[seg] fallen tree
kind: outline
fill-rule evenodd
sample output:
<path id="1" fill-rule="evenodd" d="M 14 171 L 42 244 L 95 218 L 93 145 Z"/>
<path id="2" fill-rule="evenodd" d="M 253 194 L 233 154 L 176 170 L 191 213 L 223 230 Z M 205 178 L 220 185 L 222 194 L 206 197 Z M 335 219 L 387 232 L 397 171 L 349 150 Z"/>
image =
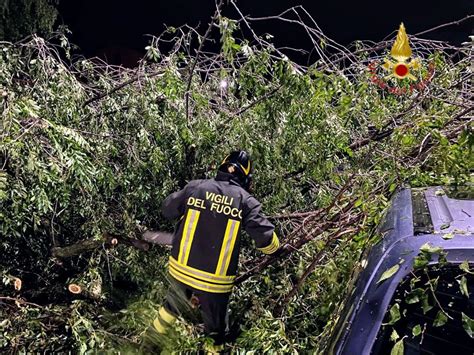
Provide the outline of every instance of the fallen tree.
<path id="1" fill-rule="evenodd" d="M 256 160 L 255 193 L 276 225 L 287 250 L 278 259 L 257 255 L 247 241 L 233 304 L 245 329 L 234 348 L 238 350 L 307 352 L 318 348 L 318 339 L 348 291 L 346 285 L 362 251 L 378 239 L 373 234 L 391 194 L 401 185 L 461 184 L 470 179 L 472 144 L 472 43 L 458 48 L 449 44 L 410 36 L 410 45 L 423 64 L 415 73 L 420 81 L 430 75 L 428 84 L 401 96 L 379 85 L 386 74 L 381 66 L 377 83 L 372 80 L 370 62 L 382 63 L 393 41 L 359 42 L 347 49 L 324 35 L 309 14 L 299 5 L 269 19 L 244 16 L 232 0 L 229 5 L 237 12 L 237 19 L 223 17 L 220 2 L 206 31 L 187 27 L 171 28 L 151 40 L 147 55 L 136 69 L 126 69 L 83 58 L 72 62 L 65 59 L 71 51 L 64 34 L 57 34 L 61 47 L 36 36 L 17 43 L 0 43 L 0 103 L 2 110 L 0 181 L 0 225 L 2 260 L 2 296 L 3 336 L 0 347 L 23 351 L 80 351 L 136 347 L 154 315 L 166 289 L 167 248 L 151 247 L 141 237 L 143 230 L 173 230 L 159 215 L 161 201 L 167 194 L 183 186 L 190 179 L 211 177 L 220 159 L 231 147 L 248 149 Z M 268 37 L 254 32 L 253 23 L 270 19 L 304 29 L 318 58 L 308 66 L 293 61 L 287 48 L 277 48 Z M 171 341 L 173 349 L 185 352 L 199 347 L 194 328 L 180 323 L 177 331 L 187 335 Z M 409 89 L 411 83 L 390 78 L 385 85 Z M 217 54 L 206 51 L 208 42 L 219 40 L 222 48 Z M 162 52 L 162 42 L 171 43 L 170 51 Z M 14 278 L 24 281 L 18 291 L 13 283 Z M 241 28 L 250 38 L 236 38 Z M 433 64 L 432 78 L 428 68 Z"/>

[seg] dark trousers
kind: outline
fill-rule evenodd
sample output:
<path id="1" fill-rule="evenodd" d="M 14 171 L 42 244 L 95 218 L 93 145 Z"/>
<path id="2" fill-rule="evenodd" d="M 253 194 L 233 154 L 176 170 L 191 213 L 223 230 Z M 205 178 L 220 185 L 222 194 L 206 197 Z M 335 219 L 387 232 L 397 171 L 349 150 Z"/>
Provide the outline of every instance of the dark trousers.
<path id="1" fill-rule="evenodd" d="M 211 293 L 194 289 L 170 277 L 170 285 L 164 306 L 168 311 L 176 315 L 180 315 L 186 318 L 192 317 L 193 309 L 199 308 L 204 324 L 206 335 L 213 339 L 215 345 L 220 345 L 224 343 L 225 333 L 227 325 L 227 311 L 230 293 Z"/>

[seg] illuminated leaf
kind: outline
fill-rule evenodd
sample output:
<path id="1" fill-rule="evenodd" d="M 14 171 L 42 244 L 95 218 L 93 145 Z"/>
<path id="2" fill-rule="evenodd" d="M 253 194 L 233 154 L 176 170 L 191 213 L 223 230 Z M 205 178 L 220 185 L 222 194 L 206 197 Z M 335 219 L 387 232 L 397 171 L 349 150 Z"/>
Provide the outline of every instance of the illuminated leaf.
<path id="1" fill-rule="evenodd" d="M 391 351 L 390 355 L 404 355 L 404 348 L 403 339 L 405 338 L 402 338 L 402 339 L 397 342 L 396 342 Z"/>
<path id="2" fill-rule="evenodd" d="M 427 296 L 426 293 L 422 299 L 422 304 L 423 314 L 425 314 L 430 311 L 433 307 L 429 302 L 428 294 Z"/>
<path id="3" fill-rule="evenodd" d="M 393 276 L 399 269 L 399 264 L 397 264 L 388 269 L 382 274 L 380 278 L 377 282 L 378 283 L 379 283 Z"/>
<path id="4" fill-rule="evenodd" d="M 389 312 L 390 318 L 389 323 L 388 321 L 387 325 L 392 325 L 398 321 L 401 317 L 400 312 L 400 308 L 398 303 L 395 303 L 391 308 Z"/>
<path id="5" fill-rule="evenodd" d="M 399 338 L 399 336 L 396 330 L 394 329 L 393 328 L 390 338 L 391 341 L 396 342 Z"/>
<path id="6" fill-rule="evenodd" d="M 454 236 L 454 234 L 452 233 L 445 233 L 447 234 L 443 234 L 442 237 L 443 239 L 448 240 L 453 238 Z"/>
<path id="7" fill-rule="evenodd" d="M 414 258 L 414 269 L 419 269 L 423 268 L 428 265 L 429 261 L 428 257 L 424 254 L 423 254 Z"/>
<path id="8" fill-rule="evenodd" d="M 425 291 L 423 289 L 419 288 L 417 288 L 409 293 L 405 299 L 405 301 L 407 304 L 411 304 L 418 303 L 420 300 Z"/>
<path id="9" fill-rule="evenodd" d="M 447 321 L 448 318 L 447 317 L 442 311 L 438 311 L 438 312 L 433 324 L 434 327 L 440 327 L 444 325 Z"/>
<path id="10" fill-rule="evenodd" d="M 459 268 L 465 272 L 472 274 L 474 274 L 474 272 L 471 272 L 469 268 L 469 264 L 467 260 L 463 262 L 459 265 Z"/>
<path id="11" fill-rule="evenodd" d="M 413 276 L 410 280 L 410 289 L 414 289 L 416 285 L 420 280 L 420 278 L 415 276 Z"/>
<path id="12" fill-rule="evenodd" d="M 457 280 L 458 284 L 459 282 L 459 287 L 462 294 L 468 298 L 469 298 L 469 293 L 467 285 L 467 280 L 465 276 L 462 276 L 460 280 Z"/>
<path id="13" fill-rule="evenodd" d="M 432 254 L 439 253 L 443 250 L 443 248 L 438 246 L 439 247 L 433 247 L 428 243 L 426 243 L 420 247 L 420 251 Z"/>
<path id="14" fill-rule="evenodd" d="M 463 313 L 462 314 L 462 322 L 464 330 L 466 331 L 469 336 L 469 337 L 474 338 L 474 320 L 470 318 L 470 317 Z"/>
<path id="15" fill-rule="evenodd" d="M 420 335 L 422 331 L 421 327 L 418 323 L 418 325 L 414 326 L 412 330 L 412 335 L 415 337 Z"/>

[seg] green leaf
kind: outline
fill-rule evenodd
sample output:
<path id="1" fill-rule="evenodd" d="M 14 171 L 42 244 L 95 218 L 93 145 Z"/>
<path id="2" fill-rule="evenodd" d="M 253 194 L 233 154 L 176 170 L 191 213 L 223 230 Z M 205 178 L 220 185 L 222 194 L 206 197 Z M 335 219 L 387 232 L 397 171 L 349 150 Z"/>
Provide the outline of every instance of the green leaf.
<path id="1" fill-rule="evenodd" d="M 433 307 L 429 302 L 429 298 L 428 295 L 424 294 L 422 300 L 422 306 L 423 314 L 425 314 L 430 311 Z"/>
<path id="2" fill-rule="evenodd" d="M 420 247 L 420 251 L 432 254 L 439 253 L 444 250 L 442 249 L 444 248 L 437 246 L 439 247 L 433 247 L 428 243 L 426 243 Z"/>
<path id="3" fill-rule="evenodd" d="M 399 336 L 396 330 L 394 329 L 393 328 L 390 338 L 391 341 L 396 342 L 399 338 Z"/>
<path id="4" fill-rule="evenodd" d="M 422 331 L 421 326 L 421 325 L 417 324 L 419 325 L 414 326 L 412 330 L 412 335 L 415 337 L 420 335 Z"/>
<path id="5" fill-rule="evenodd" d="M 412 143 L 413 139 L 413 137 L 408 135 L 404 135 L 401 140 L 401 142 L 404 146 L 408 146 Z"/>
<path id="6" fill-rule="evenodd" d="M 403 342 L 404 338 L 402 338 L 402 339 L 397 342 L 396 342 L 391 351 L 390 355 L 404 355 L 404 346 Z"/>
<path id="7" fill-rule="evenodd" d="M 469 337 L 474 338 L 474 320 L 472 319 L 468 316 L 466 314 L 462 313 L 462 321 L 464 330 L 466 331 L 469 336 Z"/>
<path id="8" fill-rule="evenodd" d="M 469 264 L 467 260 L 463 262 L 459 265 L 459 267 L 460 269 L 465 272 L 472 274 L 474 274 L 474 272 L 471 272 L 469 268 Z"/>
<path id="9" fill-rule="evenodd" d="M 467 285 L 467 280 L 465 276 L 462 276 L 460 280 L 457 280 L 458 284 L 459 282 L 459 287 L 462 294 L 469 298 L 469 293 Z"/>
<path id="10" fill-rule="evenodd" d="M 434 327 L 440 327 L 444 325 L 447 321 L 448 318 L 447 317 L 442 311 L 438 311 L 438 312 L 433 324 Z"/>
<path id="11" fill-rule="evenodd" d="M 429 260 L 427 255 L 425 253 L 414 258 L 414 269 L 421 269 L 425 267 L 429 264 Z"/>
<path id="12" fill-rule="evenodd" d="M 418 282 L 420 281 L 420 278 L 415 276 L 413 276 L 410 280 L 410 289 L 412 289 L 413 290 Z"/>
<path id="13" fill-rule="evenodd" d="M 442 237 L 443 239 L 448 240 L 453 238 L 454 236 L 454 234 L 452 233 L 445 233 L 447 234 L 443 234 Z"/>
<path id="14" fill-rule="evenodd" d="M 395 183 L 391 183 L 393 184 L 390 184 L 389 188 L 389 192 L 391 192 L 395 191 L 396 187 L 397 189 L 397 184 Z"/>
<path id="15" fill-rule="evenodd" d="M 400 308 L 398 303 L 395 303 L 391 308 L 389 312 L 390 318 L 389 323 L 388 321 L 387 325 L 392 325 L 397 322 L 401 318 L 400 313 Z"/>
<path id="16" fill-rule="evenodd" d="M 397 264 L 388 269 L 382 274 L 380 278 L 377 282 L 377 284 L 393 276 L 399 269 L 399 264 Z"/>
<path id="17" fill-rule="evenodd" d="M 424 289 L 418 288 L 410 292 L 405 299 L 405 301 L 407 304 L 411 304 L 418 303 L 422 297 L 425 291 Z"/>
<path id="18" fill-rule="evenodd" d="M 439 252 L 438 260 L 439 266 L 443 267 L 448 264 L 448 261 L 446 257 L 447 254 L 445 252 L 441 252 L 440 254 Z"/>

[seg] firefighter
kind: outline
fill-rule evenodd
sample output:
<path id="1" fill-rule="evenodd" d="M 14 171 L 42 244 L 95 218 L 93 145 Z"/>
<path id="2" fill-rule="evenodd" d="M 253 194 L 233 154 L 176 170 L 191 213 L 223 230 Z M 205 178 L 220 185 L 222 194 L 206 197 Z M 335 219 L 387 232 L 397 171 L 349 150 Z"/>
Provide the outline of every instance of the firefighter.
<path id="1" fill-rule="evenodd" d="M 249 193 L 252 175 L 252 165 L 249 155 L 244 151 L 233 151 L 222 162 L 214 179 L 194 180 L 188 183 L 183 189 L 168 196 L 162 204 L 162 213 L 166 219 L 180 219 L 174 236 L 169 264 L 169 270 L 171 284 L 166 300 L 153 324 L 158 333 L 165 334 L 168 329 L 183 312 L 182 299 L 199 307 L 204 323 L 205 334 L 215 341 L 212 345 L 207 345 L 206 350 L 211 353 L 217 353 L 223 350 L 226 324 L 227 308 L 237 271 L 240 245 L 240 233 L 243 229 L 254 239 L 257 249 L 266 254 L 274 254 L 280 251 L 278 238 L 274 231 L 274 227 L 261 212 L 261 204 Z"/>

